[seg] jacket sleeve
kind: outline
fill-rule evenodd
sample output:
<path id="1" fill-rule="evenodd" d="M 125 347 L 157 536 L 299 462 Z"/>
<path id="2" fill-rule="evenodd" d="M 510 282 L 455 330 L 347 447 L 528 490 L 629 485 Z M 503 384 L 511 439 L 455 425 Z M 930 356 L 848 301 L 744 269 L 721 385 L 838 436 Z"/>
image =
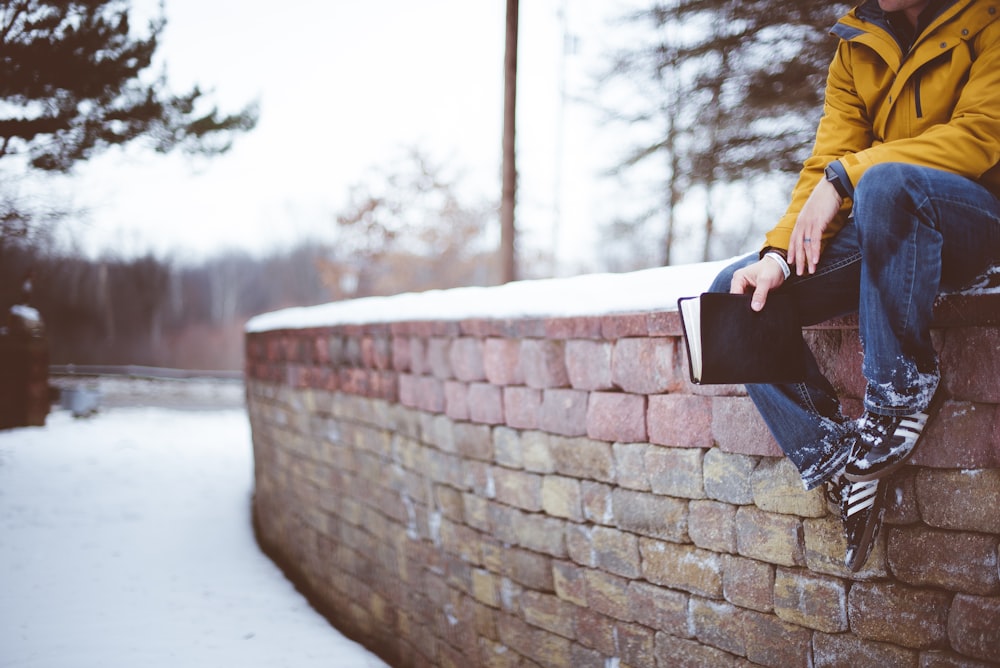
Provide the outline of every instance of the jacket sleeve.
<path id="1" fill-rule="evenodd" d="M 790 205 L 775 227 L 766 236 L 765 247 L 787 249 L 792 231 L 799 213 L 817 183 L 823 178 L 825 167 L 845 154 L 857 154 L 871 146 L 873 140 L 872 127 L 864 105 L 854 89 L 850 55 L 851 47 L 847 42 L 841 41 L 828 72 L 823 113 L 819 123 L 811 156 L 805 161 L 792 194 Z M 845 223 L 850 210 L 850 202 L 845 202 L 836 218 L 824 233 L 824 239 L 828 239 L 837 233 Z"/>

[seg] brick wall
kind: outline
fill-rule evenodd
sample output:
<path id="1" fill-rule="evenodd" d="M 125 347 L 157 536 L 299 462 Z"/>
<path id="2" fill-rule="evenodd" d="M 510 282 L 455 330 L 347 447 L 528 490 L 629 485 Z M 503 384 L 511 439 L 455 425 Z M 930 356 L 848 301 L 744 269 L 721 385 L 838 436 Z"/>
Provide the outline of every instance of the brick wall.
<path id="1" fill-rule="evenodd" d="M 689 384 L 675 312 L 581 318 L 412 322 L 250 332 L 247 337 L 247 387 L 256 463 L 255 520 L 262 545 L 337 626 L 397 666 L 595 666 L 980 666 L 1000 663 L 1000 295 L 946 298 L 938 307 L 937 338 L 949 400 L 913 461 L 894 481 L 886 527 L 866 568 L 853 576 L 843 568 L 840 526 L 820 491 L 805 492 L 740 387 L 699 387 Z M 863 386 L 856 323 L 845 318 L 806 333 L 850 411 L 859 412 Z"/>

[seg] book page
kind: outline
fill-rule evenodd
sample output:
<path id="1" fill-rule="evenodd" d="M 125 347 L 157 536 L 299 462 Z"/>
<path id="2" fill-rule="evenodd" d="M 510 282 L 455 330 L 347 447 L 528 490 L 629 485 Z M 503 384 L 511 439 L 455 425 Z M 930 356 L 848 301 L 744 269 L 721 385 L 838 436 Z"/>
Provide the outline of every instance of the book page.
<path id="1" fill-rule="evenodd" d="M 688 350 L 693 378 L 697 381 L 701 379 L 702 356 L 700 326 L 700 298 L 680 300 L 680 305 L 682 312 L 682 320 L 688 344 Z"/>

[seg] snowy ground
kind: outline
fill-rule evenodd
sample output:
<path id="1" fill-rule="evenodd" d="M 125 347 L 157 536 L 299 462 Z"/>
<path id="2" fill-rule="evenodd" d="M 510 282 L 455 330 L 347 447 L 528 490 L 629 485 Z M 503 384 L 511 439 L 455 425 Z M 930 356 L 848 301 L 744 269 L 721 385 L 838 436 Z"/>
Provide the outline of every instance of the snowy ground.
<path id="1" fill-rule="evenodd" d="M 253 466 L 248 422 L 244 410 L 224 407 L 209 411 L 106 406 L 94 417 L 76 420 L 64 409 L 50 414 L 46 427 L 0 431 L 0 668 L 218 667 L 223 666 L 370 668 L 385 664 L 361 647 L 343 637 L 315 612 L 256 545 L 249 516 Z"/>

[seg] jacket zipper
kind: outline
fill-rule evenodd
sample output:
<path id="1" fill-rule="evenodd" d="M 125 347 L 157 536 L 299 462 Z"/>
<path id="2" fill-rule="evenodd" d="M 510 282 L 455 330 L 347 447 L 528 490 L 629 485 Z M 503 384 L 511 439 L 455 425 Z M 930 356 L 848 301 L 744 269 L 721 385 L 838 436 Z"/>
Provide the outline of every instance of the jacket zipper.
<path id="1" fill-rule="evenodd" d="M 919 72 L 914 75 L 914 85 L 915 107 L 916 115 L 917 119 L 922 118 L 922 108 L 920 88 L 921 78 Z"/>

